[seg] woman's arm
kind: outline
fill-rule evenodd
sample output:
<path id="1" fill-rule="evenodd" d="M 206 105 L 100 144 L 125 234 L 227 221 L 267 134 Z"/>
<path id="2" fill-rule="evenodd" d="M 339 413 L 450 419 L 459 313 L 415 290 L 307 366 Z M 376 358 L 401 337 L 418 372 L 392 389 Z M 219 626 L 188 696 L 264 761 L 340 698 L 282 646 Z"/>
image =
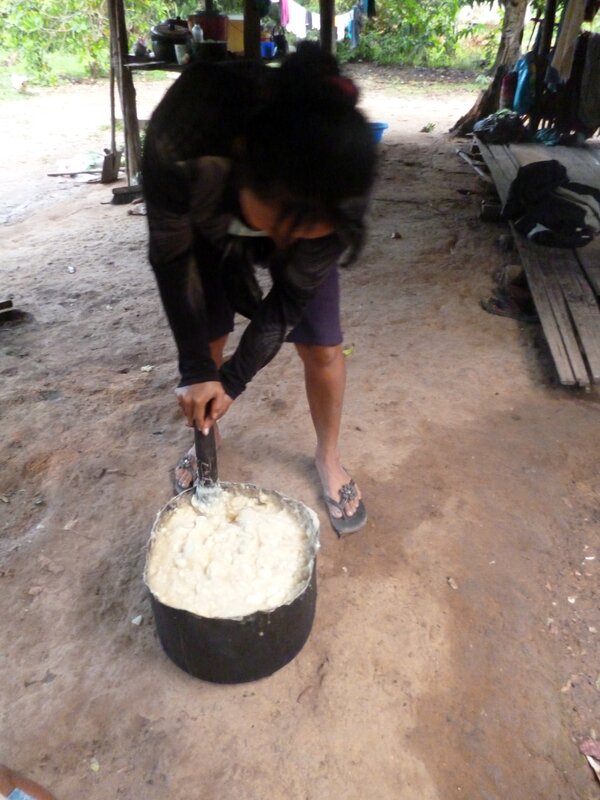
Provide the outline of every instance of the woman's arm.
<path id="1" fill-rule="evenodd" d="M 210 355 L 203 293 L 193 255 L 191 227 L 187 215 L 169 215 L 161 210 L 158 220 L 150 221 L 152 212 L 149 208 L 150 235 L 150 260 L 157 282 L 161 298 L 176 344 L 179 357 L 180 387 L 205 381 L 216 381 L 220 379 L 217 369 Z"/>

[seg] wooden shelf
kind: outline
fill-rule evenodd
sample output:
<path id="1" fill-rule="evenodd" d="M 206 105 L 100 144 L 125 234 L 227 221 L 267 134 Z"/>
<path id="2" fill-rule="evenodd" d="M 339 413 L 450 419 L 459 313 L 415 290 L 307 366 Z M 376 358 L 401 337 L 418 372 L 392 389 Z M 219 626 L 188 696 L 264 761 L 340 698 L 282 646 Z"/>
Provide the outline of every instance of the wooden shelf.
<path id="1" fill-rule="evenodd" d="M 132 71 L 166 71 L 181 72 L 186 65 L 181 65 L 169 62 L 148 60 L 149 61 L 141 61 L 127 62 L 123 64 L 123 68 Z"/>

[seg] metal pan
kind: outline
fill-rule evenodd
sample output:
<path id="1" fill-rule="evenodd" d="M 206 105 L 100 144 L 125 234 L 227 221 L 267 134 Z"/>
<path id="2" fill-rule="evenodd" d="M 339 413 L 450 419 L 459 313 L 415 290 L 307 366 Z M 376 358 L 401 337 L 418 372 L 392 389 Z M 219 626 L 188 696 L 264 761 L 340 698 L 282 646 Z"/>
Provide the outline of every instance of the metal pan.
<path id="1" fill-rule="evenodd" d="M 316 604 L 316 555 L 318 548 L 319 523 L 315 513 L 302 503 L 270 490 L 261 489 L 253 485 L 221 482 L 224 491 L 241 492 L 249 496 L 267 495 L 285 507 L 292 513 L 307 532 L 310 556 L 307 580 L 290 603 L 267 611 L 261 611 L 236 619 L 209 618 L 165 605 L 151 591 L 151 602 L 159 639 L 166 654 L 176 665 L 194 677 L 217 683 L 242 683 L 267 677 L 290 662 L 300 651 L 309 637 L 314 617 Z M 194 488 L 174 497 L 159 513 L 153 527 L 148 546 L 149 557 L 155 532 L 181 504 L 190 503 Z"/>

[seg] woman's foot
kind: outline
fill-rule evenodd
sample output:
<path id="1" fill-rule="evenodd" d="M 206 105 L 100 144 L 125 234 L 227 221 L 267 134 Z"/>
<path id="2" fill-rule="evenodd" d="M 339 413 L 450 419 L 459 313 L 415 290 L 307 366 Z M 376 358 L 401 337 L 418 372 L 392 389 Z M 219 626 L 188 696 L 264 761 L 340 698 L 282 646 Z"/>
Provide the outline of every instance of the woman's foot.
<path id="1" fill-rule="evenodd" d="M 195 454 L 195 449 L 193 446 L 176 464 L 173 471 L 173 483 L 176 494 L 180 494 L 190 488 L 193 484 L 196 478 L 197 472 L 197 460 Z"/>
<path id="2" fill-rule="evenodd" d="M 173 471 L 173 481 L 175 490 L 177 494 L 187 490 L 193 485 L 197 475 L 197 460 L 194 446 L 192 446 L 182 458 L 177 463 Z M 222 439 L 217 423 L 215 423 L 215 442 L 217 450 L 220 447 Z"/>
<path id="3" fill-rule="evenodd" d="M 355 482 L 341 465 L 337 459 L 333 459 L 328 462 L 317 458 L 316 463 L 317 469 L 324 491 L 327 508 L 332 526 L 340 536 L 358 531 L 366 523 L 367 517 L 366 509 L 361 499 L 361 493 Z"/>

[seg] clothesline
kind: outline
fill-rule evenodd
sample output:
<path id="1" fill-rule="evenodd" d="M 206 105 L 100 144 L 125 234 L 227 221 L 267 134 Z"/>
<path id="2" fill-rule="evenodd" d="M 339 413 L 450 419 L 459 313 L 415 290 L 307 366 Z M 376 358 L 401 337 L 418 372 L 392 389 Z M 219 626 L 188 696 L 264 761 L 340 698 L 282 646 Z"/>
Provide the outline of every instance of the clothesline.
<path id="1" fill-rule="evenodd" d="M 280 24 L 288 31 L 301 39 L 306 38 L 308 30 L 321 30 L 320 13 L 310 11 L 294 0 L 273 0 L 274 4 L 280 4 Z M 334 24 L 336 29 L 336 38 L 338 42 L 343 40 L 349 27 L 353 23 L 355 11 L 351 10 L 335 16 Z"/>

